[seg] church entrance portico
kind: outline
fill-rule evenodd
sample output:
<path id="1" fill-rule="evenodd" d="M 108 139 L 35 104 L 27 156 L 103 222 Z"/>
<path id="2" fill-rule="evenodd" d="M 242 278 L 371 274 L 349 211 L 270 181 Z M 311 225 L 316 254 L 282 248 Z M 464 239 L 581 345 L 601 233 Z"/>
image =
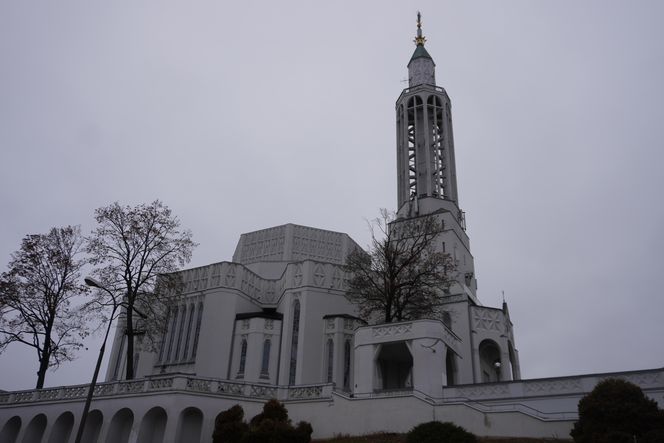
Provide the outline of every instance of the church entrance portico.
<path id="1" fill-rule="evenodd" d="M 396 342 L 378 345 L 378 352 L 376 360 L 377 382 L 376 390 L 387 390 L 412 389 L 412 378 L 413 360 L 412 355 L 406 342 Z"/>
<path id="2" fill-rule="evenodd" d="M 416 391 L 432 398 L 442 398 L 442 388 L 450 379 L 454 380 L 455 374 L 447 374 L 448 367 L 454 370 L 456 363 L 450 355 L 456 355 L 456 350 L 459 346 L 459 341 L 440 320 L 417 320 L 405 322 L 391 323 L 357 328 L 355 335 L 355 390 L 354 395 L 360 397 L 388 391 Z"/>

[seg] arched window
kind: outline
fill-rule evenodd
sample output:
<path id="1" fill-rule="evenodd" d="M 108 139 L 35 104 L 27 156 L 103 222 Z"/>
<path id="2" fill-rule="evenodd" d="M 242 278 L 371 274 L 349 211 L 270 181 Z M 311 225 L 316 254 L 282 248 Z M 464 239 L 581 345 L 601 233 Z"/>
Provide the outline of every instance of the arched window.
<path id="1" fill-rule="evenodd" d="M 244 338 L 242 341 L 239 366 L 237 377 L 241 379 L 244 375 L 245 367 L 246 364 L 247 348 L 248 347 L 247 342 Z"/>
<path id="2" fill-rule="evenodd" d="M 499 345 L 491 339 L 484 339 L 479 346 L 479 353 L 482 382 L 496 382 L 503 379 L 502 368 L 503 363 L 501 360 L 501 351 Z"/>
<path id="3" fill-rule="evenodd" d="M 260 378 L 269 378 L 269 365 L 271 346 L 271 339 L 265 339 L 263 346 L 263 351 Z"/>
<path id="4" fill-rule="evenodd" d="M 331 338 L 327 340 L 327 382 L 329 383 L 333 382 L 333 378 L 334 350 L 334 343 Z"/>
<path id="5" fill-rule="evenodd" d="M 351 345 L 350 340 L 346 340 L 344 344 L 344 370 L 343 385 L 345 390 L 350 390 L 350 374 L 351 352 Z"/>
<path id="6" fill-rule="evenodd" d="M 300 313 L 300 304 L 299 300 L 295 300 L 293 304 L 293 313 L 292 332 L 291 351 L 290 356 L 289 379 L 289 385 L 295 385 L 297 363 L 297 353 L 299 333 Z"/>

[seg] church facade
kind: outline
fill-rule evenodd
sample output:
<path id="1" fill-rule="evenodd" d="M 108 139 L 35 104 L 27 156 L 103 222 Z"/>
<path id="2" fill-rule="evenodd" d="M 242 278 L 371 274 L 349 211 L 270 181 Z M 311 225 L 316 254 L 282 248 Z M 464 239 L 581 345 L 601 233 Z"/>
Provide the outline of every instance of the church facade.
<path id="1" fill-rule="evenodd" d="M 416 222 L 420 217 L 434 217 L 441 230 L 434 242 L 436 249 L 450 255 L 454 262 L 453 283 L 439 293 L 445 303 L 443 318 L 409 322 L 403 325 L 369 325 L 357 316 L 357 308 L 345 298 L 347 273 L 344 267 L 346 255 L 359 246 L 346 234 L 290 224 L 242 234 L 231 262 L 222 262 L 180 272 L 184 285 L 182 301 L 169 310 L 168 329 L 158 352 L 138 352 L 135 356 L 138 377 L 178 373 L 279 386 L 327 383 L 355 396 L 395 389 L 414 389 L 438 399 L 444 386 L 520 379 L 520 372 L 512 325 L 506 305 L 499 309 L 482 306 L 476 294 L 476 277 L 463 213 L 459 207 L 450 100 L 444 88 L 435 84 L 435 62 L 424 47 L 425 40 L 418 20 L 416 48 L 408 64 L 409 84 L 396 101 L 397 149 L 397 218 L 391 225 Z M 118 327 L 106 380 L 119 380 L 123 372 L 126 338 Z"/>
<path id="2" fill-rule="evenodd" d="M 442 229 L 435 241 L 436 249 L 451 255 L 455 265 L 452 284 L 440 292 L 444 302 L 443 317 L 374 325 L 358 317 L 358 308 L 345 297 L 348 275 L 344 265 L 347 254 L 360 246 L 346 234 L 289 223 L 241 235 L 232 260 L 180 271 L 184 285 L 180 301 L 170 308 L 167 330 L 157 351 L 139 347 L 134 357 L 136 380 L 123 380 L 126 341 L 121 324 L 117 327 L 104 383 L 97 385 L 83 440 L 90 442 L 210 442 L 216 414 L 239 402 L 251 418 L 269 397 L 284 401 L 293 419 L 311 421 L 316 437 L 329 437 L 336 433 L 403 432 L 417 424 L 435 419 L 455 422 L 482 436 L 567 436 L 576 415 L 576 402 L 607 374 L 522 381 L 512 322 L 506 304 L 498 308 L 483 306 L 478 297 L 476 276 L 463 212 L 459 207 L 450 97 L 435 81 L 435 63 L 427 51 L 418 19 L 416 47 L 408 65 L 409 84 L 396 101 L 397 158 L 397 225 L 432 216 Z M 0 442 L 74 441 L 87 385 L 0 394 Z M 612 374 L 640 384 L 647 394 L 664 404 L 664 370 Z"/>

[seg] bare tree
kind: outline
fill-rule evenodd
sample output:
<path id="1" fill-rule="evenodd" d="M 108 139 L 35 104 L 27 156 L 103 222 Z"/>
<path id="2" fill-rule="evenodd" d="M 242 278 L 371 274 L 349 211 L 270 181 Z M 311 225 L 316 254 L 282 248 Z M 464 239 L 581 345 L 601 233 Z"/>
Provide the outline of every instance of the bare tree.
<path id="1" fill-rule="evenodd" d="M 77 260 L 82 244 L 82 238 L 79 227 L 68 226 L 61 228 L 52 228 L 48 234 L 27 235 L 22 241 L 20 249 L 13 253 L 7 270 L 0 278 L 0 352 L 10 344 L 16 342 L 32 347 L 36 351 L 39 364 L 36 388 L 43 388 L 47 369 L 56 368 L 63 362 L 72 360 L 77 350 L 83 347 L 82 341 L 89 332 L 86 321 L 87 305 L 74 305 L 75 297 L 86 294 L 88 288 L 79 282 L 83 260 Z"/>
<path id="2" fill-rule="evenodd" d="M 189 230 L 180 230 L 180 220 L 159 199 L 147 205 L 121 206 L 116 202 L 108 206 L 97 209 L 94 214 L 98 225 L 87 242 L 86 249 L 90 256 L 90 263 L 97 267 L 93 273 L 113 298 L 99 303 L 121 307 L 122 325 L 127 338 L 126 357 L 126 379 L 134 379 L 134 353 L 136 336 L 145 333 L 153 339 L 159 334 L 149 334 L 163 330 L 167 305 L 177 283 L 175 275 L 167 275 L 190 261 L 193 249 L 196 245 Z M 146 320 L 137 326 L 135 314 Z M 104 296 L 105 291 L 101 291 L 98 296 Z"/>
<path id="3" fill-rule="evenodd" d="M 441 225 L 435 216 L 423 216 L 415 219 L 395 220 L 394 214 L 382 208 L 380 217 L 370 222 L 371 242 L 368 251 L 356 249 L 347 256 L 346 269 L 351 275 L 348 283 L 347 298 L 359 307 L 360 315 L 366 319 L 380 319 L 387 323 L 395 321 L 410 320 L 424 317 L 437 318 L 441 316 L 442 297 L 451 284 L 454 263 L 449 254 L 436 251 L 434 242 L 441 230 Z"/>

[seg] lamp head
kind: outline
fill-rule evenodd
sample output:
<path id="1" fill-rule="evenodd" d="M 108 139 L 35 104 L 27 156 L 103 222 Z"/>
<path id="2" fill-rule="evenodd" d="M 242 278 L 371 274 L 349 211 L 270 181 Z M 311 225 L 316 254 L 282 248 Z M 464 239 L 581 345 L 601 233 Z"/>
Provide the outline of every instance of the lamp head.
<path id="1" fill-rule="evenodd" d="M 89 277 L 85 277 L 84 280 L 85 284 L 91 287 L 100 288 L 102 288 L 102 286 L 98 281 L 93 278 L 88 276 Z"/>

